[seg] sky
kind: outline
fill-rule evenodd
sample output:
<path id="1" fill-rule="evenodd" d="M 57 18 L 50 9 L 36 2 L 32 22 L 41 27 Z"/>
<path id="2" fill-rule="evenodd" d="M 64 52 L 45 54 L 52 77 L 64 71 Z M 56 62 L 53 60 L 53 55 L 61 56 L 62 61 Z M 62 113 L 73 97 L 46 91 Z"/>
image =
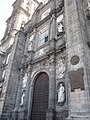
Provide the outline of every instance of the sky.
<path id="1" fill-rule="evenodd" d="M 12 7 L 13 9 L 12 4 L 13 4 L 15 0 L 0 0 L 0 41 L 2 39 L 5 31 L 6 25 L 6 20 L 8 19 L 12 12 Z M 44 0 L 38 0 L 40 2 Z"/>

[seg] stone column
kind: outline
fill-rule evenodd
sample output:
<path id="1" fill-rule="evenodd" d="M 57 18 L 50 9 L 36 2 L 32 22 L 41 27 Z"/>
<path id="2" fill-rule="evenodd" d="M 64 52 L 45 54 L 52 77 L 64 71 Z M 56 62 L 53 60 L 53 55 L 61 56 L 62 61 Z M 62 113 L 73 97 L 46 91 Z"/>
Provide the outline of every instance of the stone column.
<path id="1" fill-rule="evenodd" d="M 30 83 L 29 96 L 28 107 L 28 111 L 27 120 L 31 120 L 31 114 L 32 108 L 32 104 L 33 92 L 34 86 L 31 84 Z M 30 77 L 30 79 L 31 79 L 31 78 Z"/>
<path id="2" fill-rule="evenodd" d="M 17 94 L 16 101 L 15 108 L 12 113 L 12 120 L 14 120 L 18 119 L 18 112 L 20 105 L 22 92 L 22 82 L 24 74 L 23 73 L 23 69 L 21 69 L 20 73 L 20 77 L 18 89 Z"/>
<path id="3" fill-rule="evenodd" d="M 68 84 L 68 105 L 69 117 L 66 119 L 73 120 L 89 120 L 90 118 L 90 105 L 89 90 L 89 86 L 88 81 L 90 81 L 90 75 L 88 80 L 87 72 L 89 72 L 90 74 L 90 71 L 87 71 L 87 68 L 88 66 L 90 70 L 90 66 L 85 65 L 90 62 L 90 58 L 89 54 L 90 56 L 89 48 L 87 44 L 87 38 L 85 22 L 83 11 L 83 1 L 79 0 L 64 0 L 65 4 L 65 14 L 66 36 L 66 40 L 67 44 L 66 48 L 67 56 L 67 68 L 68 76 L 67 80 Z"/>
<path id="4" fill-rule="evenodd" d="M 25 46 L 24 55 L 27 55 L 28 49 L 28 45 L 30 38 L 30 33 L 28 33 L 26 39 L 26 45 Z"/>
<path id="5" fill-rule="evenodd" d="M 24 120 L 27 120 L 27 115 L 29 111 L 28 112 L 29 99 L 29 93 L 31 81 L 31 65 L 29 65 L 28 68 L 28 76 L 26 88 L 25 97 L 23 109 L 24 111 Z"/>
<path id="6" fill-rule="evenodd" d="M 48 108 L 46 116 L 46 120 L 54 120 L 55 118 L 54 119 L 55 115 L 55 98 L 56 94 L 55 96 L 56 91 L 55 93 L 56 82 L 55 77 L 56 76 L 55 73 L 56 75 L 55 68 L 55 56 L 53 55 L 51 55 L 50 60 L 50 64 L 49 62 L 50 66 L 50 70 L 49 68 L 50 73 L 49 84 L 49 97 Z"/>
<path id="7" fill-rule="evenodd" d="M 31 76 L 32 70 L 32 66 L 30 64 L 29 69 L 29 75 L 28 82 L 30 82 L 26 84 L 28 85 L 27 91 L 28 103 L 26 107 L 27 111 L 28 109 L 27 120 L 30 120 L 31 116 L 32 100 L 33 96 L 33 85 L 31 83 Z M 32 51 L 30 51 L 31 55 L 32 56 L 28 59 L 31 60 L 32 60 L 34 56 L 33 55 L 33 50 L 34 52 L 36 45 L 35 47 L 36 37 L 36 33 L 37 31 L 35 27 L 34 31 L 33 35 L 34 33 L 34 35 L 32 47 Z M 26 99 L 26 101 L 27 101 L 27 100 Z"/>
<path id="8" fill-rule="evenodd" d="M 29 52 L 27 53 L 28 55 L 27 62 L 29 62 L 33 59 L 33 55 L 35 48 L 36 36 L 36 27 L 33 32 L 34 37 L 32 41 L 31 50 L 26 52 Z M 29 37 L 27 39 L 27 48 L 29 43 L 30 38 L 30 34 Z"/>
<path id="9" fill-rule="evenodd" d="M 56 28 L 57 30 L 56 25 L 56 19 L 55 12 L 52 16 L 50 24 L 50 29 L 49 34 L 50 32 L 49 41 L 49 47 L 50 51 L 53 51 L 55 48 L 55 41 L 57 37 L 57 32 Z"/>

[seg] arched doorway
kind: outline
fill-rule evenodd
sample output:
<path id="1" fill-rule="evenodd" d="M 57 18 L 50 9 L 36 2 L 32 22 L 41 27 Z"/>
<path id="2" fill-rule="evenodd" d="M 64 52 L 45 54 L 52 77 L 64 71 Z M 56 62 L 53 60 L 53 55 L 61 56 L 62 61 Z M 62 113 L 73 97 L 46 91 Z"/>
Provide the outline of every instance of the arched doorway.
<path id="1" fill-rule="evenodd" d="M 49 78 L 47 74 L 43 72 L 44 73 L 40 73 L 36 78 L 34 85 L 33 96 L 32 103 L 32 107 L 31 120 L 46 120 L 46 111 L 48 107 L 48 101 L 49 87 Z"/>

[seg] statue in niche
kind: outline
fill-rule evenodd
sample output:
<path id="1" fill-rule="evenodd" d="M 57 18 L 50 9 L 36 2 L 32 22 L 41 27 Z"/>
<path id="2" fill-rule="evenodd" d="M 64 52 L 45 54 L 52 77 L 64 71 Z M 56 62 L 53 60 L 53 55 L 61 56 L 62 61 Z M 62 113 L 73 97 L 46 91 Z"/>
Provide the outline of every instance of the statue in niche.
<path id="1" fill-rule="evenodd" d="M 65 100 L 65 88 L 61 82 L 58 90 L 57 89 L 58 95 L 58 97 L 57 102 L 60 103 L 64 102 Z"/>
<path id="2" fill-rule="evenodd" d="M 23 106 L 25 96 L 25 92 L 23 91 L 22 93 L 20 106 Z"/>
<path id="3" fill-rule="evenodd" d="M 62 78 L 64 76 L 65 68 L 65 63 L 64 65 L 62 58 L 58 63 L 57 67 L 56 72 L 58 78 Z"/>
<path id="4" fill-rule="evenodd" d="M 88 6 L 87 9 L 90 10 L 90 1 L 88 1 L 88 5 L 86 6 Z"/>
<path id="5" fill-rule="evenodd" d="M 34 42 L 30 41 L 28 49 L 28 51 L 31 51 L 32 49 L 32 43 Z"/>
<path id="6" fill-rule="evenodd" d="M 59 24 L 58 22 L 58 31 L 59 33 L 64 31 L 64 27 L 61 21 Z"/>

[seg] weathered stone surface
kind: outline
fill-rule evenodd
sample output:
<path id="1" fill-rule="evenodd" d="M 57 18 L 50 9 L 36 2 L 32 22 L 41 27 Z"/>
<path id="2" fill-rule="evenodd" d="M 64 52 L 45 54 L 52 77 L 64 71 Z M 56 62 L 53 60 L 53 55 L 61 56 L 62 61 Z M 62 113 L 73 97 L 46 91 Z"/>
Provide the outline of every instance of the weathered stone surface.
<path id="1" fill-rule="evenodd" d="M 75 71 L 75 70 L 69 72 L 70 83 L 71 87 L 71 92 L 74 92 L 75 89 L 78 89 L 85 90 L 84 83 L 84 72 L 83 68 L 80 68 Z"/>
<path id="2" fill-rule="evenodd" d="M 3 85 L 4 87 L 3 98 L 0 102 L 0 110 L 1 120 L 31 120 L 29 119 L 34 118 L 39 120 L 40 113 L 45 120 L 89 120 L 90 118 L 90 49 L 87 43 L 90 43 L 90 21 L 87 19 L 85 11 L 87 6 L 87 1 L 83 0 L 51 0 L 46 4 L 40 4 L 29 22 L 17 33 L 15 37 L 13 46 L 10 47 L 8 36 L 10 34 L 4 35 L 6 36 L 2 43 L 3 50 L 7 52 L 7 53 L 11 53 L 8 64 L 4 67 L 6 70 L 6 81 L 4 81 L 2 85 L 0 82 L 0 86 Z M 57 92 L 59 83 L 63 83 L 65 90 L 65 99 L 64 104 L 60 105 L 57 101 Z M 48 76 L 48 94 L 46 88 L 47 79 L 44 79 L 44 76 L 40 78 L 42 80 L 40 81 L 36 78 L 43 73 Z M 3 60 L 0 54 L 0 80 L 1 82 L 2 68 L 2 62 Z M 62 23 L 63 27 L 62 32 L 58 34 L 58 24 Z M 34 110 L 38 109 L 39 112 L 38 118 L 35 118 L 34 113 L 32 118 L 32 115 L 33 110 L 37 114 Z M 27 75 L 27 82 L 23 89 L 23 78 L 26 73 Z M 40 108 L 47 103 L 47 107 L 44 112 L 44 117 Z M 23 99 L 23 104 L 20 106 L 22 95 L 23 91 L 25 95 Z M 17 0 L 15 3 L 16 7 L 21 2 Z M 61 19 L 60 23 L 58 23 L 58 18 L 62 16 L 64 17 L 59 19 Z M 49 98 L 46 102 L 44 98 Z M 16 19 L 15 24 L 16 27 L 17 20 Z M 23 11 L 28 14 L 27 11 Z M 46 11 L 49 10 L 49 13 Z M 13 31 L 14 33 L 17 31 Z M 43 20 L 42 18 L 43 15 Z"/>

